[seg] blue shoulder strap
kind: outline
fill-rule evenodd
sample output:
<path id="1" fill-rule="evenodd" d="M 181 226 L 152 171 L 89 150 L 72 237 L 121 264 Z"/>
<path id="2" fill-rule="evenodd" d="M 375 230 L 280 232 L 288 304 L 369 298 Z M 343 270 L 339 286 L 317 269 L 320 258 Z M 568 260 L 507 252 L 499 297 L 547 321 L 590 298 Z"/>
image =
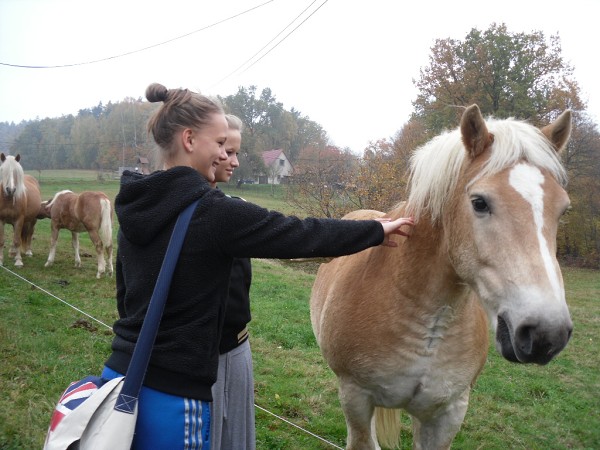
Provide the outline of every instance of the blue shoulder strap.
<path id="1" fill-rule="evenodd" d="M 170 288 L 173 273 L 175 268 L 191 217 L 200 200 L 196 200 L 181 212 L 174 227 L 156 283 L 132 358 L 125 377 L 122 388 L 115 405 L 115 409 L 122 412 L 133 414 L 135 409 L 145 373 L 149 363 L 150 357 Z"/>

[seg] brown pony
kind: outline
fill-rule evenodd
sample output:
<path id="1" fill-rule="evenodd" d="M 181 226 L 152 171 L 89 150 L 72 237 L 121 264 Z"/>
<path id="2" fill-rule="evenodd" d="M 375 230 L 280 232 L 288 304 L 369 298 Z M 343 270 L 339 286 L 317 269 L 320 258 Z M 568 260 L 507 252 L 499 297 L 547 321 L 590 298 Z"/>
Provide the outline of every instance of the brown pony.
<path id="1" fill-rule="evenodd" d="M 42 202 L 39 218 L 51 218 L 51 247 L 45 267 L 51 266 L 54 261 L 57 241 L 60 229 L 68 229 L 72 234 L 72 245 L 75 252 L 75 267 L 81 267 L 81 261 L 79 251 L 79 233 L 87 231 L 97 253 L 97 279 L 106 271 L 105 252 L 107 258 L 109 275 L 113 274 L 112 253 L 112 208 L 110 200 L 103 192 L 87 191 L 80 194 L 76 194 L 68 190 L 57 192 L 50 201 Z"/>
<path id="2" fill-rule="evenodd" d="M 25 174 L 20 163 L 20 155 L 13 156 L 0 153 L 0 265 L 3 265 L 4 245 L 4 224 L 11 224 L 13 228 L 13 242 L 8 256 L 15 258 L 15 267 L 23 267 L 21 250 L 28 256 L 32 256 L 31 244 L 41 200 L 39 185 L 35 178 Z"/>
<path id="3" fill-rule="evenodd" d="M 567 145 L 571 128 L 571 112 L 567 111 L 542 130 L 517 120 L 484 120 L 477 105 L 465 109 L 459 129 L 439 136 L 415 151 L 412 160 L 409 200 L 384 215 L 394 218 L 413 216 L 416 223 L 409 238 L 398 238 L 399 248 L 377 247 L 320 265 L 311 296 L 311 323 L 323 355 L 338 378 L 340 401 L 347 421 L 347 449 L 379 449 L 375 429 L 381 445 L 393 447 L 398 444 L 400 425 L 397 415 L 402 408 L 412 416 L 414 449 L 448 449 L 460 428 L 468 406 L 470 391 L 485 363 L 488 346 L 486 311 L 496 335 L 496 348 L 509 362 L 546 364 L 566 346 L 573 329 L 566 301 L 561 271 L 556 258 L 556 236 L 559 219 L 570 203 L 564 188 L 567 175 L 556 154 Z M 375 210 L 348 214 L 348 219 L 384 216 Z"/>

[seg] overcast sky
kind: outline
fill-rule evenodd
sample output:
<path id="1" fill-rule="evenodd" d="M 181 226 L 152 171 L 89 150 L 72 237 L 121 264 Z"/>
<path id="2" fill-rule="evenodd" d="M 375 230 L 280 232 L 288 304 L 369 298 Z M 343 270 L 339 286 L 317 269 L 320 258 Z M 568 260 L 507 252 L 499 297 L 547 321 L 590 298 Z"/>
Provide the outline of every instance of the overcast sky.
<path id="1" fill-rule="evenodd" d="M 61 68 L 22 68 L 0 65 L 0 122 L 77 114 L 77 110 L 130 97 L 143 97 L 147 85 L 157 81 L 170 88 L 187 87 L 208 94 L 225 96 L 236 93 L 238 86 L 256 85 L 259 92 L 267 86 L 287 110 L 293 107 L 323 126 L 333 144 L 360 152 L 370 141 L 393 136 L 407 120 L 417 93 L 412 82 L 427 64 L 435 39 L 453 38 L 463 40 L 472 27 L 484 31 L 493 23 L 505 23 L 510 33 L 542 31 L 547 35 L 560 34 L 564 58 L 576 68 L 574 73 L 593 118 L 600 118 L 600 61 L 598 57 L 600 0 L 506 0 L 491 2 L 464 0 L 431 0 L 407 2 L 395 0 L 170 0 L 166 1 L 144 0 L 0 0 L 0 63 L 29 66 L 73 66 Z"/>

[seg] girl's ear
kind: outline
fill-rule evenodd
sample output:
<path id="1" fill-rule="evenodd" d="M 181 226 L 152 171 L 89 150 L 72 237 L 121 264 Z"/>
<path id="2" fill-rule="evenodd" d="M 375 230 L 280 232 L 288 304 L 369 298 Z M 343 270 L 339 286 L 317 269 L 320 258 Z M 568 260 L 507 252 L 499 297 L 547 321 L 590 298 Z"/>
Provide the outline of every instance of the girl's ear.
<path id="1" fill-rule="evenodd" d="M 186 152 L 192 153 L 193 149 L 193 139 L 194 137 L 193 130 L 187 128 L 182 131 L 181 137 L 183 146 Z"/>

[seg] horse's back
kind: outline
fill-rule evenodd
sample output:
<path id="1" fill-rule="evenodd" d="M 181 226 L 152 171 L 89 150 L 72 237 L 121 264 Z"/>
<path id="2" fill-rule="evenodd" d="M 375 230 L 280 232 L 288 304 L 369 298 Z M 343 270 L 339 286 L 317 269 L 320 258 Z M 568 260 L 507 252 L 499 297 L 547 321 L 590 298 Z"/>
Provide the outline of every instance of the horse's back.
<path id="1" fill-rule="evenodd" d="M 355 220 L 366 220 L 378 218 L 385 216 L 385 213 L 376 210 L 366 209 L 362 209 L 360 210 L 356 210 L 349 213 L 342 217 L 342 219 Z"/>

